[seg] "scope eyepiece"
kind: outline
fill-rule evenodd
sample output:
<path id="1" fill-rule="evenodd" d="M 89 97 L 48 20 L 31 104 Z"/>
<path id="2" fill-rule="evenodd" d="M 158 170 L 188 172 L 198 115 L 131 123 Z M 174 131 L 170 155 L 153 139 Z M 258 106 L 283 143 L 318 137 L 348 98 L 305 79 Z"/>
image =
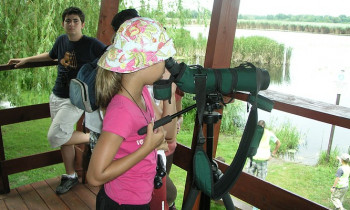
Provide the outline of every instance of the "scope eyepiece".
<path id="1" fill-rule="evenodd" d="M 173 68 L 173 67 L 176 62 L 172 57 L 169 57 L 169 58 L 165 60 L 165 66 L 168 70 L 172 68 Z"/>

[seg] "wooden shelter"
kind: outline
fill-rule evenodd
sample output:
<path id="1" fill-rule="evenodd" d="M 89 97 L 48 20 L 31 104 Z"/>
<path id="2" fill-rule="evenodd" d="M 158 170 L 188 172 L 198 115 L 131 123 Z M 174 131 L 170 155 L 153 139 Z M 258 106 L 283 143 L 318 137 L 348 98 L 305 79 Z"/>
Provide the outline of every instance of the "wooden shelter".
<path id="1" fill-rule="evenodd" d="M 75 209 L 94 208 L 94 197 L 98 191 L 86 184 L 73 189 L 71 194 L 59 196 L 53 193 L 53 188 L 58 185 L 58 180 L 52 179 L 15 189 L 9 189 L 8 175 L 24 171 L 47 166 L 63 162 L 59 150 L 42 153 L 10 160 L 6 160 L 1 130 L 1 126 L 21 122 L 50 117 L 48 103 L 22 107 L 0 110 L 0 194 L 0 209 L 13 209 L 18 208 L 22 209 L 65 208 Z M 232 52 L 236 29 L 240 0 L 215 0 L 213 7 L 204 66 L 212 68 L 226 68 L 230 66 Z M 327 209 L 327 208 L 269 183 L 242 172 L 236 183 L 230 191 L 231 194 L 240 199 L 261 209 Z M 328 104 L 279 93 L 274 91 L 262 91 L 261 94 L 275 102 L 274 109 L 350 129 L 350 109 L 343 107 Z M 109 24 L 118 10 L 119 0 L 101 0 L 101 7 L 97 38 L 108 45 L 113 32 Z M 184 202 L 191 183 L 192 158 L 195 144 L 190 148 L 179 144 L 174 154 L 174 164 L 187 171 L 187 175 L 185 195 Z M 20 68 L 26 68 L 39 67 L 58 64 L 54 62 L 40 62 L 38 63 L 28 63 Z M 219 131 L 220 123 L 216 123 L 214 134 L 214 148 L 213 155 L 215 156 Z M 247 95 L 243 93 L 236 93 L 235 98 L 243 101 L 247 100 Z M 86 166 L 80 165 L 80 174 L 84 183 Z M 199 195 L 194 209 L 204 209 Z M 13 65 L 0 65 L 0 71 L 14 69 Z M 222 162 L 217 161 L 221 170 L 225 172 L 228 165 Z M 84 146 L 82 146 L 80 158 L 84 156 Z"/>

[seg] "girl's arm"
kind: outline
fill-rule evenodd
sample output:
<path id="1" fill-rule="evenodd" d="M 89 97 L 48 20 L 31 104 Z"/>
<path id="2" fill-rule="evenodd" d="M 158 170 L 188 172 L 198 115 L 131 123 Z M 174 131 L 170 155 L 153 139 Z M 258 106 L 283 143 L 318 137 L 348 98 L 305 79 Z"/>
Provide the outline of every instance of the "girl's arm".
<path id="1" fill-rule="evenodd" d="M 88 169 L 87 174 L 87 179 L 89 183 L 94 186 L 98 186 L 116 178 L 124 173 L 143 159 L 156 148 L 164 141 L 164 132 L 162 128 L 158 128 L 156 132 L 153 132 L 153 123 L 150 123 L 147 128 L 147 134 L 144 141 L 143 145 L 139 149 L 132 153 L 122 158 L 115 160 L 113 160 L 123 140 L 121 136 L 108 132 L 103 131 L 97 143 L 91 158 Z"/>

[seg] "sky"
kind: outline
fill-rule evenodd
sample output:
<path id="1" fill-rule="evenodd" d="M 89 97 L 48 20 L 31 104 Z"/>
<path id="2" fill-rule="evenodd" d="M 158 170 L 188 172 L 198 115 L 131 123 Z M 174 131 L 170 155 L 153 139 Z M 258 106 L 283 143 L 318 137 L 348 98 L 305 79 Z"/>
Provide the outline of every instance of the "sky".
<path id="1" fill-rule="evenodd" d="M 282 13 L 283 14 L 299 15 L 303 14 L 314 15 L 325 15 L 336 16 L 343 15 L 350 16 L 350 0 L 240 0 L 239 14 L 252 15 L 274 15 Z M 214 0 L 183 0 L 183 2 L 187 8 L 193 7 L 194 2 L 200 2 L 200 4 L 211 10 Z M 194 4 L 197 5 L 197 3 Z"/>

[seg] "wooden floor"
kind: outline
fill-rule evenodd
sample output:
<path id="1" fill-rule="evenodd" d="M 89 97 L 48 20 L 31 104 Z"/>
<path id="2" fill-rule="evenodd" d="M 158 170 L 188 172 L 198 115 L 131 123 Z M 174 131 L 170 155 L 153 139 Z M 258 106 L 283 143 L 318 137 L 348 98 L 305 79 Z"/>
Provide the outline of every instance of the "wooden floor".
<path id="1" fill-rule="evenodd" d="M 73 209 L 71 210 L 95 209 L 96 194 L 98 193 L 99 188 L 90 186 L 86 184 L 81 184 L 81 182 L 68 192 L 62 195 L 57 195 L 55 192 L 56 187 L 60 184 L 60 177 L 56 177 L 58 178 L 54 178 L 23 186 L 11 190 L 10 194 L 0 194 L 0 210 L 7 210 L 5 209 L 14 210 L 12 209 L 21 210 L 30 209 L 35 210 L 39 210 L 50 209 L 54 210 Z"/>

